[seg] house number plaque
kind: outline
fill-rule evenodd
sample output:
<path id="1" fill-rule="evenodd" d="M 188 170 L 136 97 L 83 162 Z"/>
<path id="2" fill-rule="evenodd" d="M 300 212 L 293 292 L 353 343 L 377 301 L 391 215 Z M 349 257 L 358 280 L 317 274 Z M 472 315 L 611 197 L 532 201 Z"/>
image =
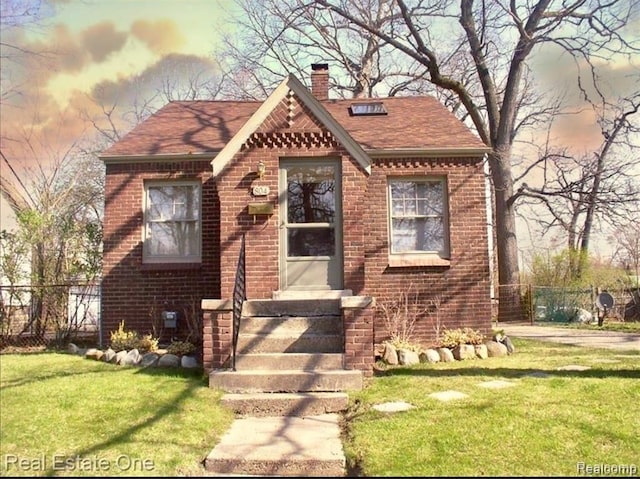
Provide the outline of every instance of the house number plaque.
<path id="1" fill-rule="evenodd" d="M 254 196 L 267 196 L 270 192 L 270 188 L 267 186 L 260 185 L 256 186 L 253 186 L 252 192 Z"/>

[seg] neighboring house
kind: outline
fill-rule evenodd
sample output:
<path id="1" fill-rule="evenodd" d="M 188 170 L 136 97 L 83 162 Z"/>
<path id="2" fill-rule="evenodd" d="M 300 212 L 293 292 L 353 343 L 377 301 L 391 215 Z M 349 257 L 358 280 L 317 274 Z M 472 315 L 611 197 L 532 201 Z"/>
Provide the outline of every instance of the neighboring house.
<path id="1" fill-rule="evenodd" d="M 290 74 L 265 101 L 172 101 L 101 155 L 106 165 L 106 189 L 102 312 L 104 340 L 124 320 L 127 328 L 147 332 L 157 329 L 163 311 L 178 311 L 177 329 L 162 332 L 166 336 L 185 337 L 204 309 L 204 359 L 206 368 L 219 367 L 229 359 L 230 323 L 221 302 L 205 301 L 232 298 L 241 239 L 246 236 L 246 288 L 248 299 L 340 297 L 357 296 L 343 302 L 346 367 L 369 370 L 373 363 L 373 343 L 386 339 L 390 329 L 384 314 L 368 298 L 387 308 L 406 291 L 418 292 L 417 308 L 427 312 L 415 323 L 414 338 L 424 343 L 434 342 L 437 330 L 469 327 L 489 333 L 491 325 L 490 274 L 488 250 L 484 156 L 489 150 L 466 126 L 432 97 L 401 97 L 343 100 L 328 99 L 328 68 L 323 64 L 313 66 L 310 90 Z"/>

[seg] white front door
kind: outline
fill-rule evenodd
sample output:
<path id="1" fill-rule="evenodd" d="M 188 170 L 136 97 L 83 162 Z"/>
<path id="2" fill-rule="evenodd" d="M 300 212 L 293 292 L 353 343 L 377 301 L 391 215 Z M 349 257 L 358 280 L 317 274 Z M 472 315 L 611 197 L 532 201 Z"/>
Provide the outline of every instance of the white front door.
<path id="1" fill-rule="evenodd" d="M 280 290 L 320 290 L 343 289 L 342 226 L 341 203 L 341 172 L 339 160 L 281 160 L 280 172 Z"/>

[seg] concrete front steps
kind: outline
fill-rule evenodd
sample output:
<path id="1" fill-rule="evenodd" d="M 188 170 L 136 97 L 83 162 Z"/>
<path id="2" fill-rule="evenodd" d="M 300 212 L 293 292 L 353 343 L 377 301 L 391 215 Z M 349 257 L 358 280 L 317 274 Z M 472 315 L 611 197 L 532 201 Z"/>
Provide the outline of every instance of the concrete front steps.
<path id="1" fill-rule="evenodd" d="M 239 416 L 233 429 L 209 455 L 204 462 L 207 471 L 220 474 L 271 474 L 285 476 L 344 476 L 345 459 L 339 438 L 338 414 L 349 406 L 347 391 L 363 389 L 362 371 L 344 369 L 342 321 L 339 298 L 303 300 L 299 299 L 247 301 L 244 306 L 239 335 L 235 370 L 215 370 L 209 374 L 209 386 L 226 391 L 221 400 Z M 234 444 L 234 435 L 237 442 L 253 445 L 244 452 L 244 444 Z M 327 450 L 319 454 L 318 446 L 324 442 Z"/>

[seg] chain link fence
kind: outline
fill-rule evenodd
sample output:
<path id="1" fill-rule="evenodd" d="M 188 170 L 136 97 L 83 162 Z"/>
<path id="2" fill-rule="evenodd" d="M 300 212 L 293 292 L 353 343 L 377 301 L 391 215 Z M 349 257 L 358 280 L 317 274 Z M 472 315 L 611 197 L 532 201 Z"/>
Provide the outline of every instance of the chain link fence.
<path id="1" fill-rule="evenodd" d="M 531 298 L 528 305 L 528 316 L 531 323 L 538 322 L 558 322 L 562 323 L 575 322 L 597 322 L 599 317 L 605 314 L 608 320 L 619 321 L 640 321 L 640 295 L 638 290 L 634 288 L 624 288 L 604 290 L 594 286 L 586 288 L 556 287 L 534 286 L 530 284 L 527 288 L 526 297 Z M 602 292 L 607 292 L 612 296 L 615 302 L 613 308 L 605 312 L 597 307 L 597 296 Z"/>
<path id="2" fill-rule="evenodd" d="M 63 347 L 70 341 L 98 343 L 100 328 L 100 284 L 67 284 L 32 286 L 17 285 L 0 286 L 0 349 L 38 347 Z"/>

